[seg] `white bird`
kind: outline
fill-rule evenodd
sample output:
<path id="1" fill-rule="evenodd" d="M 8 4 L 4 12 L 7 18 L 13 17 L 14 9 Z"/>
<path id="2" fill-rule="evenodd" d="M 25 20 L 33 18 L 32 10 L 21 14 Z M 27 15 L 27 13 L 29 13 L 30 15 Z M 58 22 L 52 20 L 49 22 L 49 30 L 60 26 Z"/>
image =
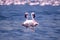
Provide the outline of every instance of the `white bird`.
<path id="1" fill-rule="evenodd" d="M 28 18 L 28 13 L 26 11 L 25 16 L 26 20 L 22 23 L 22 27 L 23 26 L 27 28 L 31 28 L 37 26 L 39 23 L 34 19 L 35 17 L 35 15 L 33 11 L 31 14 L 32 19 L 30 21 Z"/>

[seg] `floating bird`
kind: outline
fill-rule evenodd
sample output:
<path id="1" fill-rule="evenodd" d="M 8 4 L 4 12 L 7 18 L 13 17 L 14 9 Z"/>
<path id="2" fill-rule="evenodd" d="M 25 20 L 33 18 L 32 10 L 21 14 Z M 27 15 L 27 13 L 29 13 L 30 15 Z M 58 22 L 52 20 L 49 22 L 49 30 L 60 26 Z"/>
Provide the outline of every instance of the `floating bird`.
<path id="1" fill-rule="evenodd" d="M 33 11 L 31 14 L 31 18 L 33 19 L 29 20 L 28 17 L 28 12 L 26 12 L 25 15 L 26 20 L 22 23 L 22 27 L 23 26 L 27 28 L 31 28 L 32 30 L 32 28 L 37 26 L 39 24 L 35 19 L 35 13 Z"/>

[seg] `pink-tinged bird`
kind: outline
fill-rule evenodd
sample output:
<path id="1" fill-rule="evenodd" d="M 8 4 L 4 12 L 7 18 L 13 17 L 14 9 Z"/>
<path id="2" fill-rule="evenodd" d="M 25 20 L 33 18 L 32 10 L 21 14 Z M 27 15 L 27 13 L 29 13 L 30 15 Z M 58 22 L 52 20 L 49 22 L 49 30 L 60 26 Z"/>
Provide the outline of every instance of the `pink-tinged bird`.
<path id="1" fill-rule="evenodd" d="M 22 27 L 23 26 L 27 28 L 31 28 L 33 31 L 33 28 L 37 26 L 39 24 L 35 19 L 34 20 L 35 16 L 34 12 L 31 13 L 31 18 L 33 19 L 29 20 L 28 17 L 28 13 L 26 11 L 25 16 L 26 20 L 22 23 Z"/>

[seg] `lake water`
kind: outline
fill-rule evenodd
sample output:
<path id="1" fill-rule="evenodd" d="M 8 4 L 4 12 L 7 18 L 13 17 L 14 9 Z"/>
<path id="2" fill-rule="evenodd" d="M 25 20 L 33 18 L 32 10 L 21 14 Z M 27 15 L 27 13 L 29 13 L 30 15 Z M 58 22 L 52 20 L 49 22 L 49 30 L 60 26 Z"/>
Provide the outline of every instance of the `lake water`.
<path id="1" fill-rule="evenodd" d="M 23 5 L 19 5 L 21 6 L 17 5 L 15 6 L 11 5 L 9 6 L 0 6 L 0 40 L 60 40 L 60 6 L 54 6 L 56 7 L 50 6 L 35 6 Z M 24 21 L 25 21 L 24 15 L 26 11 L 27 12 L 28 12 L 30 16 L 31 12 L 34 12 L 36 14 L 36 18 L 35 18 L 37 22 L 38 20 L 39 24 L 39 25 L 35 27 L 35 32 L 32 32 L 30 29 L 26 30 L 27 29 L 20 24 Z"/>

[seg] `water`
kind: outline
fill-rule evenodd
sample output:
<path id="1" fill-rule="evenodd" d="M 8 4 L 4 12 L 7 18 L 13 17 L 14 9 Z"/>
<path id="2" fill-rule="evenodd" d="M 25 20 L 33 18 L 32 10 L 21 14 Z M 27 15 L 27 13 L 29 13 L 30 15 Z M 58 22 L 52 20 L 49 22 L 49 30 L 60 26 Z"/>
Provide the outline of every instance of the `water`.
<path id="1" fill-rule="evenodd" d="M 19 5 L 15 6 L 11 5 L 9 6 L 0 6 L 0 40 L 60 40 L 60 6 L 55 7 L 51 6 L 43 6 L 45 7 L 37 6 L 32 6 L 26 5 L 22 6 L 24 5 L 18 6 Z M 35 18 L 39 23 L 39 25 L 35 28 L 35 32 L 30 31 L 29 28 L 27 31 L 26 28 L 21 25 L 21 23 L 25 20 L 24 15 L 25 12 L 29 12 L 30 15 L 31 12 L 35 12 L 36 16 L 36 18 Z"/>

